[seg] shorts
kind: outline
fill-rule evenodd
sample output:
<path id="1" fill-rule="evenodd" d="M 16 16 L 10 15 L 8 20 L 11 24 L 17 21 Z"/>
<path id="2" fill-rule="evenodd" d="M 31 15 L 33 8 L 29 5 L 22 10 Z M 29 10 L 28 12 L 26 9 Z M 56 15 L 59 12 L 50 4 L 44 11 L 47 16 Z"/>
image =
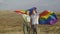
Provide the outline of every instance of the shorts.
<path id="1" fill-rule="evenodd" d="M 31 27 L 35 33 L 37 30 L 37 26 L 35 25 L 31 25 Z"/>
<path id="2" fill-rule="evenodd" d="M 31 25 L 32 28 L 36 28 L 38 26 L 34 25 Z"/>

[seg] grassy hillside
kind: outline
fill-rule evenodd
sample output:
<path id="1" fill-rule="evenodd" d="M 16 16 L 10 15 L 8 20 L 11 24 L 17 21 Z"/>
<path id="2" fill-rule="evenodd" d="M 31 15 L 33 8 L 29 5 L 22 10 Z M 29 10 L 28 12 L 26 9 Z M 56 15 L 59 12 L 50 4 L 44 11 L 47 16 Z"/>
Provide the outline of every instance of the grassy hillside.
<path id="1" fill-rule="evenodd" d="M 21 16 L 21 15 L 16 14 L 15 12 L 9 11 L 0 11 L 0 34 L 23 34 L 22 30 L 23 32 L 22 27 L 23 20 Z M 38 25 L 38 33 L 41 34 L 60 34 L 60 18 L 58 18 L 58 22 L 56 24 L 52 25 Z M 60 14 L 56 13 L 57 15 L 60 15 Z M 60 16 L 57 16 L 59 17 L 60 17 Z"/>
<path id="2" fill-rule="evenodd" d="M 4 33 L 14 31 L 21 31 L 21 28 L 23 21 L 21 16 L 13 12 L 7 11 L 0 11 L 0 33 Z"/>

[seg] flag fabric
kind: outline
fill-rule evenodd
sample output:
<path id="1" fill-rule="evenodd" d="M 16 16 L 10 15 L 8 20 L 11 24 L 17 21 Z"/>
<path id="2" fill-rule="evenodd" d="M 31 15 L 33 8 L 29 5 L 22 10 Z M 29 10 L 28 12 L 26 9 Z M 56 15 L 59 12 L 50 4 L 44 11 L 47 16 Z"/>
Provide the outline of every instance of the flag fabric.
<path id="1" fill-rule="evenodd" d="M 32 13 L 32 11 L 38 9 L 36 7 L 32 7 L 32 8 L 25 10 L 16 10 L 15 12 L 18 14 L 26 14 L 26 10 L 28 12 L 29 10 L 29 15 L 33 14 Z"/>
<path id="2" fill-rule="evenodd" d="M 47 10 L 43 11 L 40 15 L 39 13 L 39 24 L 51 24 L 52 25 L 56 23 L 57 21 L 57 17 L 55 13 L 51 11 Z"/>
<path id="3" fill-rule="evenodd" d="M 15 12 L 18 14 L 25 14 L 26 10 L 16 10 Z"/>

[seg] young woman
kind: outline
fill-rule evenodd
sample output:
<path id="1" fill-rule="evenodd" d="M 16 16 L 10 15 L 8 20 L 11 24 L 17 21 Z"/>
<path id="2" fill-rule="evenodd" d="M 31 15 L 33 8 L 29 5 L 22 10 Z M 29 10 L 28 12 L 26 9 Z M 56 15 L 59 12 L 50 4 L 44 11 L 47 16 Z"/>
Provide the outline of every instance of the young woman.
<path id="1" fill-rule="evenodd" d="M 38 16 L 35 6 L 32 10 L 32 14 L 30 15 L 31 21 L 31 27 L 33 30 L 33 34 L 37 34 L 37 27 L 39 15 Z"/>
<path id="2" fill-rule="evenodd" d="M 30 29 L 28 29 L 30 26 L 30 20 L 29 11 L 27 10 L 26 9 L 25 13 L 20 13 L 20 10 L 19 10 L 15 11 L 15 12 L 21 15 L 23 19 L 24 22 L 23 25 L 24 30 L 23 28 L 25 34 L 25 28 L 27 28 L 27 30 L 29 34 L 30 32 L 28 30 Z"/>

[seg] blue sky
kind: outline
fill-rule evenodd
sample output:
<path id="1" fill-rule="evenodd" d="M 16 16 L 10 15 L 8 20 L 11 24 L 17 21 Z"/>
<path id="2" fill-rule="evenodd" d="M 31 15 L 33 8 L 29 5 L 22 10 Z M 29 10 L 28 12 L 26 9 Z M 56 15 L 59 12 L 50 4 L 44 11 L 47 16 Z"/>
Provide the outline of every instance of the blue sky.
<path id="1" fill-rule="evenodd" d="M 42 10 L 47 10 L 45 9 L 56 11 L 60 11 L 60 0 L 0 0 L 0 10 L 11 10 L 24 9 L 28 9 L 32 7 L 37 7 L 39 9 L 36 9 L 41 11 Z"/>

